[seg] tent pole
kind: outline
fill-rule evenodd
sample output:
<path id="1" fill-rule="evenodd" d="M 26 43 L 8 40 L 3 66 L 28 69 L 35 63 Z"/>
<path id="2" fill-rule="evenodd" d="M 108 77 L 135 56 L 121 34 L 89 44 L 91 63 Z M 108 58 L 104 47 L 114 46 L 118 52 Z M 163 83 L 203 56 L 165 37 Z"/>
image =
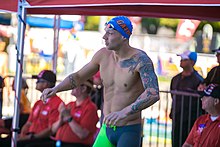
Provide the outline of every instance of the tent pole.
<path id="1" fill-rule="evenodd" d="M 23 61 L 23 56 L 24 40 L 24 36 L 26 24 L 26 10 L 24 6 L 24 5 L 26 1 L 24 0 L 18 0 L 18 32 L 16 50 L 17 48 L 17 61 L 16 66 L 15 85 L 15 89 L 16 89 L 15 93 L 14 108 L 14 112 L 12 126 L 12 134 L 11 143 L 11 147 L 16 147 L 17 145 L 17 137 L 19 129 L 19 118 L 20 110 L 19 106 L 20 100 L 22 82 L 21 81 L 22 75 L 23 69 L 22 71 Z"/>
<path id="2" fill-rule="evenodd" d="M 59 42 L 59 38 L 60 22 L 60 15 L 55 15 L 54 18 L 54 38 L 53 45 L 54 43 L 53 49 L 54 47 L 53 60 L 52 58 L 53 65 L 52 63 L 53 67 L 53 71 L 56 75 L 57 71 L 57 62 L 58 54 Z"/>

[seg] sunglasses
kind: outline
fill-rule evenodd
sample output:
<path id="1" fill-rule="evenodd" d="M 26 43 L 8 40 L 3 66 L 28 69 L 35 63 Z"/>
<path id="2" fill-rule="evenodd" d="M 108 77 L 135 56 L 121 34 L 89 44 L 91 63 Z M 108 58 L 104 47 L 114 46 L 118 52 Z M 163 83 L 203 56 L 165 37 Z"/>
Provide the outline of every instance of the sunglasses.
<path id="1" fill-rule="evenodd" d="M 188 61 L 190 59 L 181 59 L 181 61 Z"/>
<path id="2" fill-rule="evenodd" d="M 42 79 L 38 79 L 36 83 L 44 83 L 49 81 L 47 81 Z"/>

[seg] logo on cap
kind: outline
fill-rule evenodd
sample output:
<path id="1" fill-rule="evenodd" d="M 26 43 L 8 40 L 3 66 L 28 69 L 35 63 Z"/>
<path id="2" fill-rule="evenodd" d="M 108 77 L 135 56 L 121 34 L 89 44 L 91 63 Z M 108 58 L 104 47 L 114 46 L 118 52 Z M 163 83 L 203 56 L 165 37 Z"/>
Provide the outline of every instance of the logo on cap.
<path id="1" fill-rule="evenodd" d="M 207 95 L 211 95 L 212 92 L 215 86 L 214 84 L 210 84 L 207 88 L 207 89 L 204 90 L 204 91 Z"/>
<path id="2" fill-rule="evenodd" d="M 127 26 L 124 22 L 123 20 L 118 20 L 117 23 L 124 31 L 126 34 L 130 36 L 131 34 L 131 33 Z"/>

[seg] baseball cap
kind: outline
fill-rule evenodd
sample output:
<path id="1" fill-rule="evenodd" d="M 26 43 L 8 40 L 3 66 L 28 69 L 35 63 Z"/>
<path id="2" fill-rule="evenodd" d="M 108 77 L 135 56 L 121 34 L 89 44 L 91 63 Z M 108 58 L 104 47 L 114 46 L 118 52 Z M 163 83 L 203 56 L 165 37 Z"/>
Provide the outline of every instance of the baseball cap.
<path id="1" fill-rule="evenodd" d="M 209 84 L 204 91 L 200 91 L 199 93 L 201 97 L 206 96 L 211 96 L 211 97 L 220 99 L 220 86 L 216 84 Z"/>
<path id="2" fill-rule="evenodd" d="M 37 76 L 31 76 L 34 77 L 32 78 L 43 79 L 47 81 L 52 83 L 56 83 L 56 76 L 53 71 L 49 70 L 45 70 L 41 71 Z"/>
<path id="3" fill-rule="evenodd" d="M 128 39 L 129 39 L 132 33 L 133 27 L 131 21 L 125 16 L 117 16 L 113 18 L 108 22 L 106 23 L 106 27 L 115 29 L 117 31 L 123 36 Z"/>
<path id="4" fill-rule="evenodd" d="M 181 57 L 181 60 L 188 59 L 193 60 L 196 64 L 197 58 L 197 53 L 196 52 L 192 52 L 188 50 L 186 51 L 181 54 L 178 54 L 176 55 Z"/>
<path id="5" fill-rule="evenodd" d="M 220 46 L 219 48 L 212 50 L 212 52 L 219 53 L 220 53 Z"/>

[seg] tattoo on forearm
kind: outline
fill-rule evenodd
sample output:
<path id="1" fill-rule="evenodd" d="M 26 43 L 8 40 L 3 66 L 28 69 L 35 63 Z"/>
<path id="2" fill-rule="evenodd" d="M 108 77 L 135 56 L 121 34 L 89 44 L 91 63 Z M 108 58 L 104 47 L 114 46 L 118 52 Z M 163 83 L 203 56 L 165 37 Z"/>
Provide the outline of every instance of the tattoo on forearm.
<path id="1" fill-rule="evenodd" d="M 141 104 L 142 104 L 144 103 L 140 101 L 138 102 L 133 105 L 132 104 L 131 110 L 131 114 L 138 112 Z"/>
<path id="2" fill-rule="evenodd" d="M 133 104 L 131 108 L 131 112 L 130 113 L 132 114 L 142 110 L 150 106 L 155 103 L 158 98 L 158 92 L 154 89 L 150 89 L 152 90 L 147 90 L 139 97 L 138 98 L 134 104 Z"/>
<path id="3" fill-rule="evenodd" d="M 72 89 L 76 87 L 76 83 L 72 75 L 70 75 L 69 78 L 71 86 L 71 90 Z"/>

